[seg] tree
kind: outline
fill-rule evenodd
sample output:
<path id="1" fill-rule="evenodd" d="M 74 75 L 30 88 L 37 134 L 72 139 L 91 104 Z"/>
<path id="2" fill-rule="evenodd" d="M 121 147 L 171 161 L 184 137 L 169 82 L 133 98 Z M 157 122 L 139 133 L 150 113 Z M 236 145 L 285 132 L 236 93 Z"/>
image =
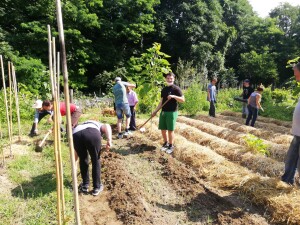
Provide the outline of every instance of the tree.
<path id="1" fill-rule="evenodd" d="M 254 84 L 258 84 L 262 83 L 265 85 L 269 85 L 274 84 L 277 80 L 278 82 L 278 76 L 277 67 L 274 61 L 274 57 L 270 54 L 267 53 L 259 54 L 254 51 L 250 51 L 252 52 L 242 54 L 241 57 L 241 61 L 239 67 L 239 74 L 243 74 L 243 78 L 250 78 L 252 83 Z"/>
<path id="2" fill-rule="evenodd" d="M 142 112 L 148 112 L 153 109 L 155 105 L 157 105 L 161 98 L 159 94 L 163 86 L 164 80 L 164 74 L 165 74 L 171 71 L 169 62 L 167 60 L 170 56 L 160 51 L 162 45 L 158 43 L 154 43 L 152 48 L 147 49 L 145 53 L 142 53 L 140 57 L 131 57 L 129 65 L 129 74 L 131 75 L 131 79 L 135 81 L 138 85 L 136 90 L 140 98 L 139 107 Z"/>

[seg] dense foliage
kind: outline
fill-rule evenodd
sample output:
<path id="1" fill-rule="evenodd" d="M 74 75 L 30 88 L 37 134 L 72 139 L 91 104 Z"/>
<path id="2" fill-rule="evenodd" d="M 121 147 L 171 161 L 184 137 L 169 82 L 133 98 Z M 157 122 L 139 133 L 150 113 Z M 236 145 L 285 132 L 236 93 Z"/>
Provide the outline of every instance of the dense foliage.
<path id="1" fill-rule="evenodd" d="M 180 63 L 190 64 L 190 68 L 194 69 L 187 79 L 199 83 L 212 76 L 217 76 L 225 83 L 233 86 L 245 78 L 251 78 L 254 84 L 262 82 L 266 85 L 272 84 L 278 86 L 292 75 L 292 71 L 285 67 L 287 60 L 299 56 L 300 18 L 300 8 L 283 3 L 272 11 L 268 18 L 260 18 L 253 11 L 251 6 L 247 0 L 197 0 L 193 1 L 171 0 L 116 0 L 112 1 L 102 0 L 76 1 L 64 0 L 62 4 L 70 82 L 72 88 L 90 91 L 97 89 L 108 94 L 110 88 L 107 83 L 108 74 L 114 75 L 114 71 L 127 70 L 131 67 L 128 62 L 131 57 L 138 57 L 155 43 L 161 43 L 161 51 L 171 56 L 169 60 L 172 69 L 178 73 L 179 80 L 184 81 L 184 70 L 178 70 Z M 45 91 L 45 72 L 48 64 L 47 23 L 51 26 L 52 34 L 57 38 L 57 33 L 55 1 L 43 0 L 2 0 L 0 4 L 0 53 L 4 56 L 5 62 L 10 60 L 17 65 L 16 70 L 20 81 L 34 93 L 41 93 Z M 93 82 L 97 76 L 98 83 Z M 127 76 L 131 78 L 130 72 Z"/>

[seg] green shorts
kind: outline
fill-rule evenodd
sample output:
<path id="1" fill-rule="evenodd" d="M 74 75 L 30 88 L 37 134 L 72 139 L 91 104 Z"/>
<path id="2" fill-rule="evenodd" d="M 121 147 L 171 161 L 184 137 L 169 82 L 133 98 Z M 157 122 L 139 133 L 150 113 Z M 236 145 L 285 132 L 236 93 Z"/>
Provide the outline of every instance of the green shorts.
<path id="1" fill-rule="evenodd" d="M 159 120 L 159 124 L 158 128 L 161 130 L 166 130 L 173 131 L 175 130 L 175 126 L 178 115 L 178 111 L 172 112 L 166 112 L 162 111 L 160 114 Z"/>

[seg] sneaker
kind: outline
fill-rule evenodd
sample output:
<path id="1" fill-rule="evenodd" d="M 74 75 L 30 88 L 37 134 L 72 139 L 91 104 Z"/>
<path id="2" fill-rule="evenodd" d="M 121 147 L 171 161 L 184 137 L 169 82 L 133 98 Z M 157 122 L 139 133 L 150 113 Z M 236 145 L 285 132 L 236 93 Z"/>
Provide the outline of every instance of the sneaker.
<path id="1" fill-rule="evenodd" d="M 97 196 L 99 193 L 103 191 L 104 187 L 103 185 L 100 185 L 100 188 L 94 188 L 92 192 L 93 197 L 94 196 Z"/>
<path id="2" fill-rule="evenodd" d="M 165 142 L 161 148 L 160 150 L 162 151 L 166 151 L 167 150 L 169 146 L 168 142 Z"/>
<path id="3" fill-rule="evenodd" d="M 117 137 L 120 139 L 122 139 L 123 138 L 123 134 L 121 133 L 119 133 Z"/>
<path id="4" fill-rule="evenodd" d="M 81 183 L 78 188 L 79 193 L 88 193 L 88 188 L 90 187 L 86 186 L 85 186 Z"/>
<path id="5" fill-rule="evenodd" d="M 166 148 L 166 153 L 169 154 L 173 153 L 174 149 L 174 146 L 168 146 L 167 150 Z"/>

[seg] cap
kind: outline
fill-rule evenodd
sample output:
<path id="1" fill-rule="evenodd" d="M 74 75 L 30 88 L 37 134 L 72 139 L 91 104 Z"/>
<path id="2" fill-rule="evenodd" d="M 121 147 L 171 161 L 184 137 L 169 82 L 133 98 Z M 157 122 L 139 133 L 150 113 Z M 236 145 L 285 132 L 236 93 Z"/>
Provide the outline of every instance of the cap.
<path id="1" fill-rule="evenodd" d="M 244 82 L 249 83 L 250 83 L 250 80 L 249 79 L 245 79 Z"/>
<path id="2" fill-rule="evenodd" d="M 32 106 L 32 108 L 41 108 L 42 106 L 42 102 L 43 104 L 42 100 L 36 100 L 36 101 Z"/>
<path id="3" fill-rule="evenodd" d="M 121 78 L 120 77 L 116 77 L 115 80 L 116 82 L 121 81 Z"/>

